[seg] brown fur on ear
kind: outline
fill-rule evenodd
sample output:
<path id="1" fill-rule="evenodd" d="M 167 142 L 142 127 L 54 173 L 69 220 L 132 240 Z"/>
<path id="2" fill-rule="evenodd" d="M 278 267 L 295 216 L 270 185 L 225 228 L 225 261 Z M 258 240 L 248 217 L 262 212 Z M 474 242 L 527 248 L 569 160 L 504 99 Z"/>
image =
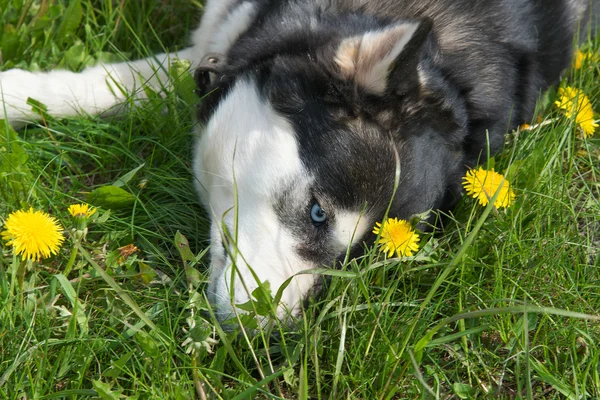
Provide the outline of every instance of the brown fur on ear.
<path id="1" fill-rule="evenodd" d="M 334 58 L 334 62 L 340 69 L 343 79 L 352 80 L 372 94 L 383 94 L 387 88 L 390 72 L 393 67 L 394 63 L 414 36 L 422 23 L 421 21 L 411 21 L 396 24 L 385 29 L 366 32 L 365 34 L 344 39 L 340 44 Z"/>

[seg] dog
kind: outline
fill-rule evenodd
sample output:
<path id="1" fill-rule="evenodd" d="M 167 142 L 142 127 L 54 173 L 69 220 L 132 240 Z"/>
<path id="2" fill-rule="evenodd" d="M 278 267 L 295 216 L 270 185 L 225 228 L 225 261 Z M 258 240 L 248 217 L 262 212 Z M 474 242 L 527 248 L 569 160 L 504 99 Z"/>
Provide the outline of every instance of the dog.
<path id="1" fill-rule="evenodd" d="M 92 114 L 116 112 L 130 93 L 142 101 L 144 85 L 160 90 L 169 86 L 168 70 L 171 57 L 191 60 L 201 99 L 198 111 L 197 139 L 193 152 L 195 184 L 211 221 L 211 274 L 207 291 L 219 319 L 228 319 L 241 303 L 247 303 L 260 282 L 268 282 L 273 293 L 284 287 L 276 316 L 284 321 L 301 313 L 303 302 L 322 287 L 322 277 L 299 272 L 334 264 L 349 254 L 360 254 L 362 244 L 373 240 L 372 226 L 386 215 L 405 219 L 431 209 L 449 210 L 461 195 L 461 179 L 466 170 L 502 148 L 505 133 L 532 118 L 537 97 L 569 66 L 575 37 L 590 11 L 586 0 L 208 0 L 200 25 L 192 35 L 192 45 L 176 54 L 160 54 L 144 60 L 95 66 L 78 73 L 59 71 L 35 73 L 15 69 L 0 73 L 0 97 L 5 118 L 15 126 L 37 118 L 26 103 L 29 96 L 46 105 L 50 114 L 63 118 L 81 111 Z"/>

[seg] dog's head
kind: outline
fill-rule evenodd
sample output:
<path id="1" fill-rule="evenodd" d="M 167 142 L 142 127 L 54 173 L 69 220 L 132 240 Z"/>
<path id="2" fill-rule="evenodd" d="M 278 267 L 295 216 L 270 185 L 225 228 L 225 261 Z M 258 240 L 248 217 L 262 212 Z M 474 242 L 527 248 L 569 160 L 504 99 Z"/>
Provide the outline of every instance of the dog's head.
<path id="1" fill-rule="evenodd" d="M 227 60 L 209 57 L 196 74 L 204 98 L 198 112 L 201 127 L 195 153 L 195 171 L 198 189 L 211 221 L 211 273 L 208 291 L 220 319 L 230 317 L 236 304 L 246 303 L 259 282 L 269 281 L 273 293 L 293 276 L 282 296 L 278 316 L 285 320 L 288 313 L 297 314 L 304 299 L 321 285 L 317 275 L 296 274 L 300 271 L 330 266 L 371 239 L 373 224 L 381 220 L 391 203 L 390 216 L 406 218 L 429 209 L 445 207 L 462 163 L 462 141 L 465 129 L 466 111 L 458 96 L 433 65 L 435 46 L 430 37 L 430 24 L 426 21 L 400 21 L 392 24 L 368 29 L 360 26 L 350 29 L 333 26 L 267 38 L 249 32 L 228 53 Z M 396 193 L 393 187 L 398 176 L 399 183 Z"/>

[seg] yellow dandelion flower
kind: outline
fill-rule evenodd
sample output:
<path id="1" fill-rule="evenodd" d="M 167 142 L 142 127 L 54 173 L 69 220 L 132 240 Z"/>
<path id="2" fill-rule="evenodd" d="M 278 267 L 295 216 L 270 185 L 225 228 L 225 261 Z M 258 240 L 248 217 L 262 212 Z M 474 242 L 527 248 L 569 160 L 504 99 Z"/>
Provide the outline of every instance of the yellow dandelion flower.
<path id="1" fill-rule="evenodd" d="M 496 208 L 509 207 L 513 202 L 515 198 L 515 194 L 511 188 L 510 183 L 500 174 L 495 172 L 493 168 L 488 171 L 480 167 L 476 170 L 472 169 L 468 171 L 463 179 L 463 183 L 468 195 L 478 200 L 482 206 L 486 206 L 497 191 L 500 191 L 495 201 L 494 205 Z"/>
<path id="2" fill-rule="evenodd" d="M 585 53 L 579 50 L 575 52 L 573 65 L 575 69 L 580 70 L 583 65 L 584 61 L 588 61 L 592 63 L 597 63 L 599 60 L 599 55 L 595 53 L 589 52 L 590 51 L 586 52 Z"/>
<path id="3" fill-rule="evenodd" d="M 74 217 L 78 217 L 83 216 L 89 217 L 95 213 L 96 209 L 94 208 L 90 209 L 89 205 L 85 204 L 74 204 L 70 206 L 69 206 L 68 210 L 70 214 Z"/>
<path id="4" fill-rule="evenodd" d="M 583 63 L 585 56 L 583 52 L 579 50 L 577 50 L 574 57 L 574 68 L 578 70 L 580 69 Z"/>
<path id="5" fill-rule="evenodd" d="M 411 256 L 418 250 L 419 236 L 412 228 L 409 222 L 405 220 L 398 220 L 398 218 L 390 218 L 382 224 L 377 222 L 373 230 L 373 234 L 380 235 L 378 242 L 381 246 L 380 251 L 388 253 L 388 257 L 392 257 L 395 251 L 398 257 Z"/>
<path id="6" fill-rule="evenodd" d="M 35 261 L 45 258 L 57 253 L 64 239 L 62 232 L 62 228 L 56 219 L 42 211 L 37 211 L 30 207 L 29 211 L 21 210 L 11 213 L 6 220 L 5 229 L 1 234 L 3 240 L 7 241 L 7 245 L 13 247 L 14 251 L 17 255 L 21 255 L 23 260 L 28 259 Z"/>
<path id="7" fill-rule="evenodd" d="M 581 128 L 585 136 L 586 137 L 590 137 L 594 134 L 595 130 L 599 125 L 594 120 L 594 113 L 589 99 L 583 92 L 576 88 L 567 87 L 558 89 L 559 99 L 554 104 L 560 109 L 561 109 L 567 118 L 573 118 L 575 115 L 575 121 Z"/>
<path id="8" fill-rule="evenodd" d="M 529 130 L 531 129 L 531 125 L 526 123 L 522 124 L 519 128 L 521 130 Z"/>

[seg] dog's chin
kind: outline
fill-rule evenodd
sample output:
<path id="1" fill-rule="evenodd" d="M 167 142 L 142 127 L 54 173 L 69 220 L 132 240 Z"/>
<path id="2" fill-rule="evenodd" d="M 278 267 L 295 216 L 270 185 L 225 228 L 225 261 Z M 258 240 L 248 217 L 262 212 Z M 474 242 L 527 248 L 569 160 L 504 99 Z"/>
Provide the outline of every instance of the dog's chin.
<path id="1" fill-rule="evenodd" d="M 221 322 L 231 319 L 235 317 L 234 307 L 232 303 L 236 302 L 235 296 L 231 298 L 227 285 L 225 277 L 226 262 L 224 259 L 213 257 L 213 261 L 210 268 L 211 272 L 208 284 L 205 291 L 212 312 L 217 320 Z"/>
<path id="2" fill-rule="evenodd" d="M 241 334 L 242 332 L 251 337 L 257 336 L 262 332 L 267 332 L 270 337 L 276 337 L 280 331 L 292 331 L 297 327 L 301 308 L 299 304 L 292 310 L 290 310 L 282 304 L 278 306 L 276 315 L 254 315 L 250 316 L 250 312 L 234 306 L 228 301 L 221 301 L 219 302 L 211 301 L 210 307 L 212 313 L 222 329 L 227 333 L 237 332 Z M 207 289 L 207 296 L 214 297 L 213 289 Z"/>
<path id="3" fill-rule="evenodd" d="M 258 313 L 254 314 L 248 307 L 240 308 L 241 305 L 249 305 L 253 288 L 244 286 L 237 279 L 234 288 L 236 294 L 231 295 L 229 281 L 225 275 L 227 268 L 223 268 L 218 276 L 212 275 L 206 290 L 206 295 L 209 302 L 210 312 L 226 331 L 230 332 L 238 328 L 246 328 L 250 313 L 257 323 L 251 323 L 251 331 L 260 330 L 266 330 L 289 329 L 294 327 L 302 313 L 302 302 L 297 293 L 290 293 L 290 286 L 285 290 L 280 303 L 276 305 L 276 309 L 270 312 L 266 312 L 263 304 L 256 300 L 255 308 Z"/>

